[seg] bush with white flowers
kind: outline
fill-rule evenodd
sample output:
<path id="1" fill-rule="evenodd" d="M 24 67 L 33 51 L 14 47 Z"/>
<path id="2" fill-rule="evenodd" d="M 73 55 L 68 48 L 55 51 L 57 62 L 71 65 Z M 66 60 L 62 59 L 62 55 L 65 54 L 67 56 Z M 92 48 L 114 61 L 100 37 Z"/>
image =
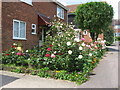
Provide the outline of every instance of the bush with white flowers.
<path id="1" fill-rule="evenodd" d="M 21 47 L 19 47 L 15 44 L 14 43 L 11 47 L 11 49 L 7 50 L 3 53 L 3 59 L 2 57 L 3 64 L 14 64 L 14 65 L 26 67 L 35 69 L 39 69 L 47 67 L 48 68 L 51 70 L 55 71 L 56 69 L 58 72 L 56 73 L 58 73 L 56 77 L 57 77 L 61 78 L 61 76 L 59 76 L 59 70 L 65 70 L 65 72 L 69 72 L 66 74 L 62 73 L 60 74 L 64 74 L 62 76 L 63 79 L 63 77 L 67 80 L 78 81 L 82 83 L 83 82 L 87 80 L 88 76 L 88 74 L 99 62 L 104 53 L 103 47 L 105 47 L 105 46 L 104 42 L 99 39 L 93 43 L 86 43 L 84 38 L 82 38 L 79 40 L 75 38 L 75 31 L 72 27 L 67 24 L 63 23 L 60 21 L 56 21 L 51 23 L 53 24 L 46 34 L 45 42 L 43 44 L 40 48 L 34 48 L 30 50 L 26 50 L 26 51 L 21 50 Z M 68 73 L 72 72 L 71 74 Z"/>

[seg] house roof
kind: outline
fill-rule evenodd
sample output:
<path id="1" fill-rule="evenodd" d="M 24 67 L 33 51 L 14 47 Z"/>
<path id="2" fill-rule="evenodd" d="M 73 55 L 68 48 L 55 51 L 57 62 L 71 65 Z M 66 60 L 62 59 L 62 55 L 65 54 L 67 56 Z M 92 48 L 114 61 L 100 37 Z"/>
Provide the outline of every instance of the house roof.
<path id="1" fill-rule="evenodd" d="M 70 13 L 73 12 L 71 13 L 75 12 L 75 11 L 80 4 L 75 4 L 73 5 L 68 5 L 65 7 L 69 8 L 68 13 Z"/>
<path id="2" fill-rule="evenodd" d="M 40 25 L 50 25 L 51 23 L 50 22 L 50 18 L 39 12 L 38 15 L 39 17 L 39 21 L 38 21 Z"/>
<path id="3" fill-rule="evenodd" d="M 56 0 L 52 0 L 52 1 L 63 8 L 68 11 L 69 9 L 58 1 Z"/>

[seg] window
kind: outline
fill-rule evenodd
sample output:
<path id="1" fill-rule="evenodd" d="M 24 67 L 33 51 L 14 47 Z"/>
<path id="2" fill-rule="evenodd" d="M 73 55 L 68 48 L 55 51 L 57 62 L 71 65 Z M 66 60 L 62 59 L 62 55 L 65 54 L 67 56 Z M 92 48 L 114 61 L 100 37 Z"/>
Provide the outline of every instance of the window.
<path id="1" fill-rule="evenodd" d="M 84 30 L 83 33 L 83 35 L 87 35 L 87 30 Z"/>
<path id="2" fill-rule="evenodd" d="M 30 5 L 32 5 L 32 0 L 19 0 L 26 3 Z"/>
<path id="3" fill-rule="evenodd" d="M 64 9 L 58 6 L 57 9 L 57 17 L 62 18 L 60 19 L 64 19 Z"/>
<path id="4" fill-rule="evenodd" d="M 17 20 L 13 20 L 13 39 L 26 39 L 26 23 L 22 21 Z"/>
<path id="5" fill-rule="evenodd" d="M 36 34 L 36 24 L 32 24 L 32 34 Z"/>

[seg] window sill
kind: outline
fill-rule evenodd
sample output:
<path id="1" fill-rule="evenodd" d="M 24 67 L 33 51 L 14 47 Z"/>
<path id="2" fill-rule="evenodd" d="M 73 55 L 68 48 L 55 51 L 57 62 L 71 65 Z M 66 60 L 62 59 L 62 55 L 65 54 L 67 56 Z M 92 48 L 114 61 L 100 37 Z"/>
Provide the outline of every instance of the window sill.
<path id="1" fill-rule="evenodd" d="M 15 40 L 26 40 L 28 39 L 20 38 L 12 38 Z"/>
<path id="2" fill-rule="evenodd" d="M 32 35 L 36 35 L 36 33 L 31 33 Z"/>
<path id="3" fill-rule="evenodd" d="M 59 18 L 63 20 L 65 19 L 58 16 L 57 17 Z"/>

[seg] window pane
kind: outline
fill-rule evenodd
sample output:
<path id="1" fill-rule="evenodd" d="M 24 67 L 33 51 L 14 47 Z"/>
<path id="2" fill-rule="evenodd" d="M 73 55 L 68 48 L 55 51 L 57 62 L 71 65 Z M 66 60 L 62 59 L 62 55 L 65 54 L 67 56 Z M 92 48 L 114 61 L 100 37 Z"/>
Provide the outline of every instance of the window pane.
<path id="1" fill-rule="evenodd" d="M 61 14 L 61 10 L 58 6 L 57 9 L 57 16 L 59 16 L 60 18 Z"/>
<path id="2" fill-rule="evenodd" d="M 25 23 L 24 22 L 20 22 L 20 38 L 25 38 Z"/>
<path id="3" fill-rule="evenodd" d="M 12 36 L 16 37 L 19 37 L 19 22 L 14 21 L 14 35 Z"/>

